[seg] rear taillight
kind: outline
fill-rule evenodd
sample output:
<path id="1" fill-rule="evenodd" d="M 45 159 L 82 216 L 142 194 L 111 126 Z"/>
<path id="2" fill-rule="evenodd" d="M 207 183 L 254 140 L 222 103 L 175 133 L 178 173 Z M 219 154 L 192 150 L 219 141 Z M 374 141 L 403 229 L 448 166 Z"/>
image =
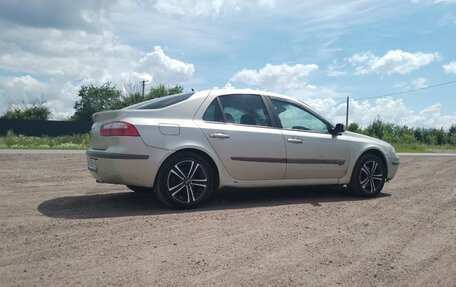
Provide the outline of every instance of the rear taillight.
<path id="1" fill-rule="evenodd" d="M 126 122 L 116 121 L 117 122 L 113 122 L 107 123 L 101 126 L 100 131 L 100 135 L 103 136 L 132 136 L 136 137 L 140 136 L 139 132 L 137 130 L 134 125 L 131 124 Z"/>

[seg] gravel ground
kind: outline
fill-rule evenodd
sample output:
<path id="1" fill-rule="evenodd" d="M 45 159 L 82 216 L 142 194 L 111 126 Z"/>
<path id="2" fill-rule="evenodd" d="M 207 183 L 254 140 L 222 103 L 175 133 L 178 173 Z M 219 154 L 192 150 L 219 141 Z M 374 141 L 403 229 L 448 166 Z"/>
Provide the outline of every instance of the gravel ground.
<path id="1" fill-rule="evenodd" d="M 84 154 L 0 154 L 0 286 L 87 286 L 108 285 L 149 286 L 160 285 L 187 286 L 224 285 L 387 286 L 456 286 L 456 157 L 403 157 L 397 177 L 385 186 L 384 193 L 375 199 L 365 200 L 351 196 L 342 189 L 332 188 L 314 188 L 251 190 L 225 190 L 218 192 L 204 208 L 192 211 L 183 212 L 166 209 L 153 196 L 136 194 L 121 186 L 96 184 L 86 170 Z"/>

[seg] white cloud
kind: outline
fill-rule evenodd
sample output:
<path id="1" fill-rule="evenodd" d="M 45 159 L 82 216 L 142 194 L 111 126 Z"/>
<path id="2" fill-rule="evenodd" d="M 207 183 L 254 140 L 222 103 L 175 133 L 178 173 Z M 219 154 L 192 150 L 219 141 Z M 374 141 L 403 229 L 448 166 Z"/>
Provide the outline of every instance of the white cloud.
<path id="1" fill-rule="evenodd" d="M 412 81 L 412 85 L 414 89 L 420 89 L 424 88 L 428 86 L 427 80 L 426 79 L 421 77 L 422 78 L 418 78 Z"/>
<path id="2" fill-rule="evenodd" d="M 144 53 L 116 43 L 99 41 L 89 53 L 82 46 L 80 50 L 76 49 L 77 43 L 73 46 L 74 51 L 63 58 L 55 55 L 51 51 L 45 56 L 38 58 L 25 51 L 11 51 L 0 56 L 0 68 L 19 72 L 28 73 L 26 77 L 5 77 L 6 86 L 23 87 L 18 89 L 0 89 L 2 95 L 12 95 L 16 98 L 25 97 L 32 93 L 43 95 L 48 100 L 52 109 L 57 112 L 52 115 L 65 117 L 72 114 L 74 103 L 77 99 L 78 90 L 81 85 L 94 84 L 99 84 L 109 81 L 121 89 L 124 83 L 138 82 L 143 79 L 149 80 L 149 85 L 163 84 L 168 85 L 180 84 L 190 79 L 194 72 L 194 65 L 168 57 L 161 48 L 157 46 L 149 53 Z M 0 102 L 0 114 L 6 110 L 6 97 L 1 97 Z M 43 75 L 49 80 L 39 81 L 31 77 L 31 74 Z"/>
<path id="3" fill-rule="evenodd" d="M 378 118 L 386 122 L 393 123 L 399 125 L 406 125 L 410 127 L 438 128 L 442 127 L 449 128 L 452 124 L 456 122 L 456 114 L 450 115 L 443 115 L 441 111 L 441 104 L 437 103 L 427 107 L 419 111 L 415 111 L 409 107 L 405 105 L 402 99 L 395 99 L 391 97 L 376 99 L 373 103 L 366 100 L 364 101 L 350 100 L 349 124 L 355 122 L 364 127 L 368 126 L 372 122 Z M 345 123 L 346 103 L 341 103 L 335 107 L 329 101 L 326 107 L 317 108 L 324 115 L 334 122 L 338 122 Z"/>
<path id="4" fill-rule="evenodd" d="M 21 103 L 33 103 L 40 99 L 43 99 L 49 107 L 52 113 L 52 118 L 61 119 L 72 115 L 72 108 L 76 99 L 77 91 L 79 87 L 70 83 L 65 81 L 53 80 L 49 82 L 41 81 L 29 75 L 25 76 L 13 77 L 4 77 L 0 78 L 0 94 L 5 95 L 5 97 L 0 99 L 1 104 L 0 114 L 4 112 L 10 105 L 21 105 Z"/>
<path id="5" fill-rule="evenodd" d="M 159 46 L 155 46 L 152 52 L 148 53 L 138 61 L 134 63 L 134 71 L 138 78 L 144 78 L 156 84 L 169 83 L 177 84 L 188 80 L 194 74 L 194 68 L 193 64 L 186 63 L 169 57 L 170 56 L 165 55 L 163 49 Z"/>
<path id="6" fill-rule="evenodd" d="M 151 85 L 160 84 L 171 85 L 182 84 L 191 78 L 194 72 L 194 65 L 173 58 L 166 54 L 161 47 L 157 46 L 149 53 L 120 42 L 108 24 L 109 20 L 103 2 L 85 1 L 77 8 L 77 4 L 61 5 L 57 2 L 54 13 L 63 12 L 57 19 L 46 19 L 45 15 L 50 11 L 42 11 L 47 4 L 52 5 L 53 1 L 44 2 L 42 8 L 38 2 L 31 1 L 31 6 L 38 8 L 35 14 L 27 10 L 25 14 L 34 16 L 34 19 L 10 19 L 0 12 L 0 29 L 0 70 L 5 72 L 0 80 L 0 115 L 7 109 L 9 98 L 29 98 L 31 94 L 44 96 L 54 112 L 54 117 L 64 117 L 72 114 L 74 103 L 77 99 L 78 90 L 81 85 L 100 84 L 109 80 L 120 89 L 125 82 L 137 82 L 141 79 L 149 79 Z M 11 10 L 21 4 L 13 1 L 0 3 L 0 5 Z M 69 19 L 59 19 L 66 16 L 68 8 L 80 16 Z"/>
<path id="7" fill-rule="evenodd" d="M 173 15 L 193 17 L 206 16 L 216 16 L 220 14 L 230 13 L 234 12 L 235 13 L 247 9 L 270 8 L 275 7 L 275 0 L 252 0 L 248 1 L 244 0 L 190 0 L 186 1 L 176 0 L 157 0 L 155 3 L 154 8 L 160 12 Z"/>
<path id="8" fill-rule="evenodd" d="M 317 68 L 297 69 L 300 73 L 296 72 L 295 66 L 289 66 L 284 64 L 275 66 L 268 65 L 258 70 L 243 70 L 237 73 L 232 77 L 231 82 L 241 82 L 263 89 L 281 92 L 287 95 L 301 100 L 322 113 L 331 121 L 335 123 L 340 122 L 345 123 L 346 103 L 342 100 L 347 94 L 339 91 L 337 87 L 317 86 L 301 81 Z M 416 111 L 406 105 L 402 99 L 397 99 L 389 97 L 369 101 L 350 100 L 350 111 L 349 122 L 355 122 L 365 127 L 378 118 L 386 122 L 414 127 L 440 128 L 441 127 L 448 128 L 451 124 L 456 122 L 456 114 L 450 115 L 444 115 L 441 111 L 442 106 L 438 103 L 427 107 L 421 110 Z M 427 80 L 421 76 L 408 83 L 404 82 L 399 83 L 398 87 L 408 90 L 414 88 L 423 88 L 428 85 Z M 358 55 L 352 59 L 354 61 L 365 62 L 372 58 L 368 53 L 367 55 Z M 230 82 L 227 86 L 232 87 Z"/>
<path id="9" fill-rule="evenodd" d="M 438 3 L 449 4 L 456 4 L 456 0 L 435 0 L 434 3 Z"/>
<path id="10" fill-rule="evenodd" d="M 438 20 L 438 24 L 443 26 L 448 25 L 456 24 L 456 15 L 452 13 L 448 13 Z"/>
<path id="11" fill-rule="evenodd" d="M 328 66 L 327 71 L 328 76 L 335 77 L 336 77 L 348 74 L 347 73 L 347 72 L 341 70 L 345 67 L 345 64 L 339 64 L 337 59 L 335 60 L 334 60 L 332 64 Z"/>
<path id="12" fill-rule="evenodd" d="M 456 4 L 456 0 L 410 0 L 410 4 L 411 3 L 415 5 L 424 4 L 428 5 L 431 4 Z"/>
<path id="13" fill-rule="evenodd" d="M 12 105 L 19 104 L 22 102 L 27 102 L 31 100 L 39 99 L 46 91 L 46 84 L 39 81 L 29 75 L 17 77 L 7 78 L 0 78 L 0 94 L 5 95 L 4 102 L 3 103 L 5 107 Z"/>
<path id="14" fill-rule="evenodd" d="M 418 52 L 412 53 L 400 50 L 389 50 L 383 57 L 379 57 L 370 52 L 358 53 L 349 58 L 348 61 L 355 69 L 355 74 L 368 74 L 374 72 L 380 74 L 385 74 L 390 75 L 395 73 L 400 74 L 407 74 L 433 62 L 440 59 L 439 53 L 428 53 Z"/>
<path id="15" fill-rule="evenodd" d="M 230 81 L 235 82 L 240 82 L 261 87 L 268 90 L 281 91 L 304 86 L 304 79 L 319 68 L 317 65 L 313 64 L 306 65 L 298 64 L 291 66 L 287 64 L 276 65 L 266 64 L 264 67 L 258 70 L 252 69 L 244 69 L 238 72 L 232 77 Z"/>
<path id="16" fill-rule="evenodd" d="M 452 61 L 442 66 L 446 74 L 455 73 L 456 73 L 456 61 Z"/>

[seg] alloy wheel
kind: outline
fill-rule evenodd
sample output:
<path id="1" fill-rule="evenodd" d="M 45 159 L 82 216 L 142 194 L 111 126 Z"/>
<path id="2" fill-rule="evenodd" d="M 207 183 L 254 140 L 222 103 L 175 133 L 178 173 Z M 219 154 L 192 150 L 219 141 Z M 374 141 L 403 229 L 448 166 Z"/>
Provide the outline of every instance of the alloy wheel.
<path id="1" fill-rule="evenodd" d="M 169 195 L 177 201 L 183 203 L 191 203 L 200 199 L 205 193 L 208 183 L 208 178 L 207 173 L 204 167 L 196 161 L 188 159 L 179 162 L 170 168 L 167 178 L 167 188 Z"/>
<path id="2" fill-rule="evenodd" d="M 359 184 L 365 193 L 376 193 L 379 188 L 381 188 L 384 178 L 382 167 L 377 161 L 373 160 L 369 160 L 364 163 L 360 170 L 359 175 Z"/>

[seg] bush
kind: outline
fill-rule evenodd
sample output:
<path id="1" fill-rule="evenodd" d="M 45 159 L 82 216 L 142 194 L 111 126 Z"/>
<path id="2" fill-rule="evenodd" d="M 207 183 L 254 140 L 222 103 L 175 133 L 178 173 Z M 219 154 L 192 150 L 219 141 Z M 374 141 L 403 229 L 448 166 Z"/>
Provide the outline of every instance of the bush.
<path id="1" fill-rule="evenodd" d="M 9 110 L 3 115 L 0 118 L 1 119 L 5 119 L 28 120 L 48 120 L 49 117 L 51 113 L 48 107 L 43 105 L 35 105 L 25 108 L 13 108 Z"/>
<path id="2" fill-rule="evenodd" d="M 369 126 L 364 129 L 360 128 L 356 123 L 351 123 L 348 129 L 353 131 L 357 128 L 356 132 L 361 133 L 387 141 L 387 142 L 410 145 L 410 147 L 415 146 L 422 151 L 423 147 L 419 145 L 445 146 L 456 146 L 456 125 L 452 125 L 447 132 L 442 128 L 438 129 L 434 128 L 427 129 L 421 128 L 410 128 L 404 125 L 404 126 L 395 125 L 390 123 L 386 123 L 379 119 L 375 119 Z"/>
<path id="3" fill-rule="evenodd" d="M 90 145 L 90 134 L 75 135 L 69 136 L 49 137 L 45 136 L 41 137 L 36 137 L 16 135 L 10 131 L 3 137 L 0 137 L 0 148 L 25 149 L 87 149 Z"/>

